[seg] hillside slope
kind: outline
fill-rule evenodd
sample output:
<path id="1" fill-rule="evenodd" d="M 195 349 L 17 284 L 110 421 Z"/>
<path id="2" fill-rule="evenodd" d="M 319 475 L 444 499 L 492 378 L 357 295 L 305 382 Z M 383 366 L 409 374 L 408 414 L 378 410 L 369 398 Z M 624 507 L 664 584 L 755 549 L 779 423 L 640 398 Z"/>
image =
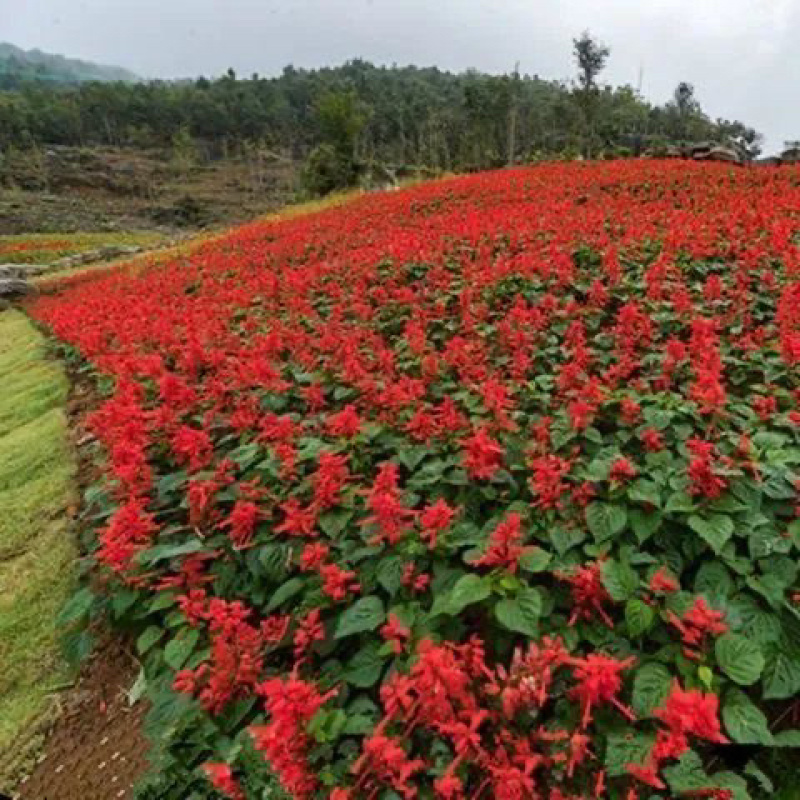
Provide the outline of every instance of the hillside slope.
<path id="1" fill-rule="evenodd" d="M 122 81 L 129 82 L 138 80 L 137 76 L 131 72 L 120 67 L 96 64 L 55 54 L 49 54 L 37 49 L 27 51 L 12 44 L 0 42 L 0 88 L 14 88 L 23 83 L 32 81 L 53 84 L 74 84 L 92 81 Z"/>

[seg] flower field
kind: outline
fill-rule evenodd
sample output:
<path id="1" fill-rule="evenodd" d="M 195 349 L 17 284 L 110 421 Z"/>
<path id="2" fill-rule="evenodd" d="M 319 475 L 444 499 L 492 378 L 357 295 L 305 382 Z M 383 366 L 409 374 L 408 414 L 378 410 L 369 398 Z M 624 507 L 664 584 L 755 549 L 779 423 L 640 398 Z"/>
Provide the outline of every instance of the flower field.
<path id="1" fill-rule="evenodd" d="M 103 233 L 38 234 L 28 235 L 0 235 L 0 262 L 35 265 L 52 263 L 62 258 L 75 255 L 107 246 L 118 245 L 136 245 L 149 246 L 157 244 L 163 238 L 158 235 L 144 232 L 132 233 L 107 232 Z"/>
<path id="2" fill-rule="evenodd" d="M 650 161 L 558 164 L 458 178 L 355 200 L 343 206 L 287 221 L 246 225 L 156 269 L 109 273 L 36 300 L 30 312 L 115 384 L 90 426 L 108 452 L 108 482 L 89 493 L 97 528 L 96 560 L 107 577 L 107 612 L 134 635 L 153 702 L 151 717 L 162 786 L 152 797 L 392 799 L 525 798 L 790 797 L 800 738 L 800 171 Z"/>

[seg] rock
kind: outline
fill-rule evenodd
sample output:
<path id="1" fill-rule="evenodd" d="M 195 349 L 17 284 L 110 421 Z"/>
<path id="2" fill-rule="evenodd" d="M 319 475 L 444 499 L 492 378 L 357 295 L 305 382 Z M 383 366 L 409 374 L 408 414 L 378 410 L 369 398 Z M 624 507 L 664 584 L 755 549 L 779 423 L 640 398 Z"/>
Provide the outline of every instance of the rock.
<path id="1" fill-rule="evenodd" d="M 119 246 L 113 245 L 108 245 L 86 255 L 91 255 L 93 260 L 107 260 L 115 258 L 125 253 L 125 250 Z"/>
<path id="2" fill-rule="evenodd" d="M 694 158 L 701 157 L 701 158 L 709 153 L 716 145 L 714 142 L 702 142 L 700 143 L 696 143 L 688 146 L 687 151 L 690 156 Z"/>
<path id="3" fill-rule="evenodd" d="M 792 147 L 784 151 L 780 156 L 781 163 L 793 164 L 800 163 L 800 148 L 796 147 Z"/>
<path id="4" fill-rule="evenodd" d="M 41 275 L 45 273 L 50 269 L 49 265 L 10 264 L 9 264 L 0 264 L 0 279 L 11 279 L 15 278 L 26 279 L 35 276 Z"/>
<path id="5" fill-rule="evenodd" d="M 33 293 L 35 290 L 33 286 L 26 281 L 20 278 L 4 278 L 0 280 L 0 299 L 6 298 L 8 299 Z"/>
<path id="6" fill-rule="evenodd" d="M 712 161 L 739 164 L 743 164 L 743 158 L 737 151 L 732 148 L 717 145 L 705 150 L 693 150 L 692 156 L 695 160 Z"/>

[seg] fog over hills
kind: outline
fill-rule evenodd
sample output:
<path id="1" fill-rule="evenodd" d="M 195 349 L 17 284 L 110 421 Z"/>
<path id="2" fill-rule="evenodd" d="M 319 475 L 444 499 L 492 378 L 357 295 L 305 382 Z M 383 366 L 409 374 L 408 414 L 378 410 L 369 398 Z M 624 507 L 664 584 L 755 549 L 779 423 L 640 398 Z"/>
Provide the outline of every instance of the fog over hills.
<path id="1" fill-rule="evenodd" d="M 11 88 L 27 81 L 35 81 L 53 84 L 73 84 L 91 81 L 134 81 L 138 79 L 134 73 L 121 67 L 104 65 L 44 52 L 38 49 L 25 50 L 10 43 L 0 42 L 0 88 Z"/>

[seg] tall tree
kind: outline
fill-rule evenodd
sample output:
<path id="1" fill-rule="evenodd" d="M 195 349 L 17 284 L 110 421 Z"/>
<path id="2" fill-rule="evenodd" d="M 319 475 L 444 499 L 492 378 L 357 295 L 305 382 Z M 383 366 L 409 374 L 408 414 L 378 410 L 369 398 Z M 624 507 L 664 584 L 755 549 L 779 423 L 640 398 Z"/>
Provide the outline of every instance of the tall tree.
<path id="1" fill-rule="evenodd" d="M 573 40 L 573 56 L 578 69 L 577 83 L 578 87 L 577 97 L 584 115 L 586 130 L 586 137 L 585 148 L 587 156 L 591 156 L 594 133 L 595 112 L 596 100 L 598 92 L 597 79 L 605 67 L 611 50 L 601 42 L 593 38 L 589 31 L 584 31 L 579 38 Z"/>
<path id="2" fill-rule="evenodd" d="M 692 117 L 696 115 L 699 110 L 699 104 L 696 99 L 694 86 L 690 83 L 683 81 L 678 84 L 673 95 L 673 103 L 677 113 L 678 121 L 678 130 L 677 135 L 682 140 L 690 139 L 690 129 Z"/>
<path id="3" fill-rule="evenodd" d="M 344 156 L 353 158 L 358 138 L 366 122 L 366 115 L 363 107 L 354 91 L 338 92 L 331 91 L 323 95 L 318 102 L 316 108 L 318 125 L 323 143 L 328 144 Z"/>

